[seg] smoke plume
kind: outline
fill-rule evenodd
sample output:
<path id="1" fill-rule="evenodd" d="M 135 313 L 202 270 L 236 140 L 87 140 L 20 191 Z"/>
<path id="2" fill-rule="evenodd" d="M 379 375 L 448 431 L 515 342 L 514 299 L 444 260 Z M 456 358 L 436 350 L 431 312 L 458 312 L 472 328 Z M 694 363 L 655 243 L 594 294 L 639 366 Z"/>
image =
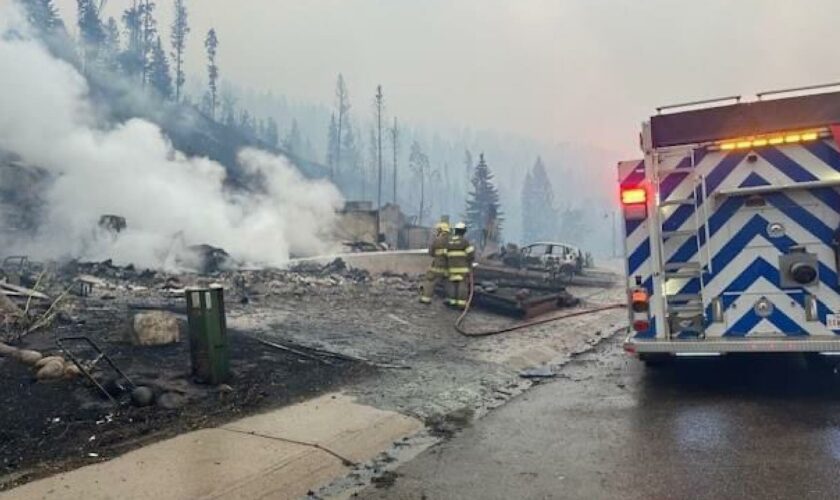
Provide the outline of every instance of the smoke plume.
<path id="1" fill-rule="evenodd" d="M 328 236 L 342 198 L 336 188 L 327 182 L 307 180 L 286 159 L 253 149 L 240 150 L 238 161 L 243 170 L 261 180 L 258 192 L 233 191 L 225 187 L 225 167 L 205 158 L 188 157 L 174 148 L 156 124 L 136 118 L 117 124 L 101 124 L 90 97 L 87 81 L 73 65 L 53 57 L 39 41 L 29 35 L 20 13 L 13 9 L 0 10 L 0 151 L 15 153 L 24 163 L 46 169 L 51 180 L 43 193 L 45 218 L 32 241 L 10 243 L 36 257 L 112 258 L 117 262 L 153 267 L 166 266 L 164 260 L 175 239 L 192 244 L 204 243 L 224 248 L 234 257 L 255 264 L 280 265 L 292 254 L 314 254 L 329 250 Z M 116 238 L 96 237 L 97 222 L 103 213 L 124 216 L 129 226 Z"/>

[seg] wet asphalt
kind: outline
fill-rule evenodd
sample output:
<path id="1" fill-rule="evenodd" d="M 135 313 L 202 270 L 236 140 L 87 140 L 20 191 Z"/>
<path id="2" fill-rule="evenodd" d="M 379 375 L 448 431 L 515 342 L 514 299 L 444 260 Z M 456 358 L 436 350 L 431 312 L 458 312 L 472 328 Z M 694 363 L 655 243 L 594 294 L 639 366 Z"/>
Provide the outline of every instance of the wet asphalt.
<path id="1" fill-rule="evenodd" d="M 840 498 L 840 377 L 832 368 L 808 363 L 800 356 L 727 357 L 710 359 L 682 359 L 671 365 L 652 369 L 623 354 L 617 337 L 561 368 L 557 380 L 535 388 L 467 428 L 451 440 L 429 450 L 398 469 L 392 486 L 367 489 L 359 497 L 375 499 L 671 499 L 704 498 L 818 499 Z"/>

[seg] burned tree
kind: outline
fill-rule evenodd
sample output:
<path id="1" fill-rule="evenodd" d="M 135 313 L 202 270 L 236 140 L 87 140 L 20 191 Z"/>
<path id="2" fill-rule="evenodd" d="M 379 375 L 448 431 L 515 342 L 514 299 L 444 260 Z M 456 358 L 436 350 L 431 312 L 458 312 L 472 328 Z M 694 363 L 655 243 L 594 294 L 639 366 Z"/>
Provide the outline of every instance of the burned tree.
<path id="1" fill-rule="evenodd" d="M 330 170 L 330 179 L 334 178 L 335 174 L 339 172 L 342 158 L 342 143 L 343 137 L 342 132 L 350 108 L 349 95 L 342 74 L 338 74 L 336 89 L 337 123 L 336 122 L 337 136 L 335 159 L 335 168 Z"/>
<path id="2" fill-rule="evenodd" d="M 409 159 L 409 167 L 419 181 L 419 207 L 417 220 L 417 224 L 421 225 L 424 219 L 425 211 L 425 191 L 426 183 L 431 176 L 431 169 L 428 156 L 424 153 L 419 143 L 415 140 L 412 144 Z"/>
<path id="3" fill-rule="evenodd" d="M 185 82 L 185 77 L 183 67 L 184 57 L 184 53 L 186 46 L 186 38 L 190 31 L 188 20 L 188 15 L 185 0 L 175 0 L 174 7 L 174 19 L 171 28 L 171 37 L 172 57 L 175 70 L 175 98 L 178 103 L 181 98 L 181 90 Z"/>
<path id="4" fill-rule="evenodd" d="M 204 42 L 208 60 L 207 72 L 208 70 L 208 86 L 209 108 L 211 118 L 215 119 L 215 112 L 217 107 L 218 85 L 219 71 L 216 60 L 219 40 L 218 40 L 215 29 L 211 28 L 208 32 Z"/>

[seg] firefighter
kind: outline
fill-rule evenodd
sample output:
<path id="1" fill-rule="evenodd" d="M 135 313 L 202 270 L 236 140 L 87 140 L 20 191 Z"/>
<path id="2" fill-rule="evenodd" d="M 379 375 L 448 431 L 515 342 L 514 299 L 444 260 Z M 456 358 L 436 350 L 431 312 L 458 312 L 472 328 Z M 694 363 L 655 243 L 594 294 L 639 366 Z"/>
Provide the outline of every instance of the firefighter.
<path id="1" fill-rule="evenodd" d="M 466 238 L 467 227 L 462 221 L 455 225 L 447 243 L 446 252 L 448 283 L 448 297 L 447 304 L 461 309 L 466 306 L 469 290 L 469 276 L 472 271 L 475 249 Z"/>
<path id="2" fill-rule="evenodd" d="M 433 259 L 431 266 L 426 272 L 425 278 L 421 286 L 421 291 L 420 302 L 426 304 L 430 304 L 437 285 L 441 280 L 447 278 L 447 270 L 446 251 L 450 230 L 449 224 L 445 222 L 439 222 L 436 227 L 436 235 L 429 247 L 429 254 Z"/>

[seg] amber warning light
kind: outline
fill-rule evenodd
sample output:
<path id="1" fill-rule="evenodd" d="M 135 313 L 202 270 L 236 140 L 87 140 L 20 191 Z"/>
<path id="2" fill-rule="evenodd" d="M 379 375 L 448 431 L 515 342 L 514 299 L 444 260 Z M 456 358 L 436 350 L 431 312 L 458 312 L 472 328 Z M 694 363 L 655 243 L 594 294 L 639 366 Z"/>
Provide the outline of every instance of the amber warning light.
<path id="1" fill-rule="evenodd" d="M 642 220 L 646 218 L 647 214 L 647 190 L 643 187 L 636 186 L 631 188 L 625 188 L 621 190 L 621 200 L 626 220 Z"/>
<path id="2" fill-rule="evenodd" d="M 644 188 L 637 187 L 622 190 L 621 194 L 622 204 L 627 205 L 638 204 L 642 204 L 646 203 L 647 196 Z"/>

